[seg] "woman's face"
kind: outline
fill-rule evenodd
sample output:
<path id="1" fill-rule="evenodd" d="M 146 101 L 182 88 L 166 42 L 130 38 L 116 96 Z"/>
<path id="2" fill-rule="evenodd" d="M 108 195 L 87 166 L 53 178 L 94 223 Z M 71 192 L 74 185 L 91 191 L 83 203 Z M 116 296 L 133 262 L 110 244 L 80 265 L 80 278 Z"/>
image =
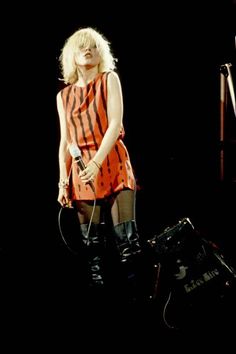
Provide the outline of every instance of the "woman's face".
<path id="1" fill-rule="evenodd" d="M 90 68 L 96 66 L 100 63 L 100 57 L 99 53 L 95 44 L 88 44 L 86 45 L 79 45 L 78 51 L 76 52 L 75 57 L 75 61 L 78 66 L 83 66 L 87 68 Z"/>

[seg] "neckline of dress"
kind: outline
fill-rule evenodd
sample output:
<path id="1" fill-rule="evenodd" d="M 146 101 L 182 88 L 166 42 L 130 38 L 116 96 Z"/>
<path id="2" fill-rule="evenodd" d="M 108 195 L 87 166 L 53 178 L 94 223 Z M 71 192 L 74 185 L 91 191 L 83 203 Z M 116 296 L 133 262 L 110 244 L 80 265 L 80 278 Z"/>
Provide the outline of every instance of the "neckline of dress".
<path id="1" fill-rule="evenodd" d="M 75 84 L 74 83 L 74 87 L 81 89 L 85 89 L 86 88 L 94 82 L 102 73 L 97 73 L 95 77 L 84 86 L 79 86 Z"/>

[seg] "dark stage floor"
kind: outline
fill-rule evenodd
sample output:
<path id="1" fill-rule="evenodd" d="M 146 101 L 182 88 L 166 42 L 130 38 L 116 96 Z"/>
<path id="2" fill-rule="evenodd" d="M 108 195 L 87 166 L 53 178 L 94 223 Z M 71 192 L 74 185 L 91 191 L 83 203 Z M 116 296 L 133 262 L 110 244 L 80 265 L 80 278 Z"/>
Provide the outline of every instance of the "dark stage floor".
<path id="1" fill-rule="evenodd" d="M 111 253 L 107 258 L 108 285 L 105 291 L 89 291 L 86 285 L 86 275 L 83 256 L 79 257 L 73 254 L 65 247 L 59 232 L 57 222 L 58 208 L 55 203 L 55 209 L 45 215 L 48 224 L 38 224 L 38 229 L 31 228 L 32 233 L 22 237 L 13 244 L 8 243 L 2 248 L 1 257 L 3 273 L 4 304 L 10 318 L 21 326 L 24 317 L 28 325 L 38 326 L 39 320 L 43 323 L 42 335 L 50 335 L 50 326 L 54 326 L 61 340 L 65 340 L 69 334 L 71 342 L 81 340 L 92 346 L 91 335 L 99 341 L 99 346 L 107 345 L 109 336 L 119 347 L 126 337 L 128 347 L 146 345 L 147 351 L 149 346 L 157 346 L 161 343 L 168 346 L 174 343 L 180 348 L 187 346 L 187 337 L 199 344 L 206 340 L 211 345 L 229 345 L 233 340 L 233 331 L 235 316 L 235 286 L 232 274 L 215 259 L 210 258 L 207 262 L 205 273 L 213 272 L 217 268 L 221 274 L 215 280 L 214 286 L 200 286 L 194 296 L 183 296 L 176 283 L 169 283 L 168 262 L 175 258 L 175 251 L 162 262 L 158 278 L 154 264 L 158 264 L 159 260 L 147 248 L 144 259 L 138 264 L 141 277 L 141 282 L 137 291 L 138 295 L 134 301 L 129 289 L 121 282 L 118 268 Z M 177 191 L 160 197 L 160 204 L 156 203 L 156 208 L 151 209 L 151 223 L 143 209 L 149 199 L 142 190 L 137 198 L 137 218 L 143 242 L 162 233 L 165 228 L 173 226 L 183 217 L 188 217 L 203 238 L 217 244 L 226 264 L 232 270 L 236 266 L 235 251 L 235 185 L 218 183 L 210 188 L 206 188 L 190 193 Z M 202 278 L 201 270 L 193 275 Z"/>

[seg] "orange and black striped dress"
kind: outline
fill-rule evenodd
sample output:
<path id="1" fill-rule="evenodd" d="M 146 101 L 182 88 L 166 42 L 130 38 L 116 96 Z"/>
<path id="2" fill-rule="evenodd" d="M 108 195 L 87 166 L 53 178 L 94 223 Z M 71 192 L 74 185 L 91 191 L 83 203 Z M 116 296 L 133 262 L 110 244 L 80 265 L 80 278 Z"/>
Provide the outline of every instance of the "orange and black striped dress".
<path id="1" fill-rule="evenodd" d="M 86 165 L 92 159 L 99 147 L 106 131 L 108 127 L 107 106 L 107 79 L 109 72 L 97 74 L 96 78 L 84 87 L 79 87 L 75 85 L 69 85 L 61 90 L 61 94 L 70 135 L 70 139 L 69 143 L 74 143 L 80 148 L 83 160 Z M 124 136 L 124 128 L 121 133 L 116 142 L 104 161 L 100 170 L 94 182 L 97 199 L 104 198 L 123 189 L 128 188 L 133 190 L 135 186 L 135 180 L 129 156 L 127 149 L 122 140 Z M 72 200 L 93 200 L 95 197 L 89 185 L 82 183 L 78 175 L 78 169 L 76 164 L 73 164 L 72 171 Z"/>

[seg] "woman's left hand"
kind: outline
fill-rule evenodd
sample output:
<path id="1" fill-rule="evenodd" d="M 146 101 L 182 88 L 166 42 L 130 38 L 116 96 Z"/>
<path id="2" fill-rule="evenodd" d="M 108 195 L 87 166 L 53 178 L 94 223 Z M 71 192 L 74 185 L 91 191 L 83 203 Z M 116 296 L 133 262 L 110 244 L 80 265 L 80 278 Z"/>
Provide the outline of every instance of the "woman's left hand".
<path id="1" fill-rule="evenodd" d="M 99 168 L 97 164 L 92 160 L 90 160 L 85 169 L 80 171 L 79 176 L 84 184 L 86 184 L 94 181 L 99 171 Z"/>

